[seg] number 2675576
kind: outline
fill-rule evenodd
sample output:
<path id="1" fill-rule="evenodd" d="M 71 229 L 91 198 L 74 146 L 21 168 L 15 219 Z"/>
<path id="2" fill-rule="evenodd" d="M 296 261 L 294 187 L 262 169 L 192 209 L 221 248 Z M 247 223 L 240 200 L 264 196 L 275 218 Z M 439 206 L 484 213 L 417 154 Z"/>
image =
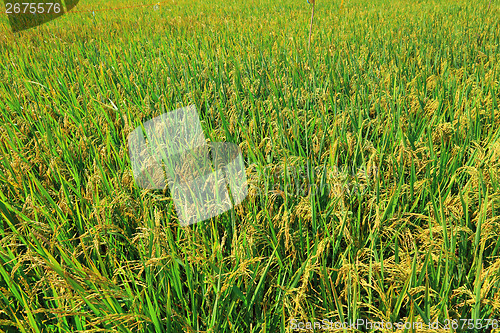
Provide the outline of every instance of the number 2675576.
<path id="1" fill-rule="evenodd" d="M 6 14 L 44 14 L 61 13 L 61 3 L 6 3 Z"/>

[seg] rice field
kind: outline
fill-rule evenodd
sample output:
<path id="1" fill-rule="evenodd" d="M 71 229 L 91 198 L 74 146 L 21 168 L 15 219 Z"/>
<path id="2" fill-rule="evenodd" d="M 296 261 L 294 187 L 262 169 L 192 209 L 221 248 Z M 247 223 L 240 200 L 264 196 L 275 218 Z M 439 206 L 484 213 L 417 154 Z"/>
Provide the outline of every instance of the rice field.
<path id="1" fill-rule="evenodd" d="M 433 0 L 349 0 L 316 2 L 310 50 L 308 44 L 311 7 L 306 1 L 234 0 L 175 0 L 149 6 L 115 10 L 138 2 L 88 0 L 57 20 L 23 32 L 11 33 L 6 14 L 0 20 L 0 332 L 465 332 L 499 332 L 500 310 L 500 5 L 499 1 Z M 142 123 L 161 114 L 191 104 L 196 105 L 207 141 L 237 143 L 243 154 L 248 182 L 248 196 L 240 205 L 215 218 L 181 228 L 169 190 L 143 190 L 134 183 L 126 137 Z M 393 322 L 393 329 L 328 325 L 355 322 Z M 396 323 L 421 323 L 410 328 Z"/>

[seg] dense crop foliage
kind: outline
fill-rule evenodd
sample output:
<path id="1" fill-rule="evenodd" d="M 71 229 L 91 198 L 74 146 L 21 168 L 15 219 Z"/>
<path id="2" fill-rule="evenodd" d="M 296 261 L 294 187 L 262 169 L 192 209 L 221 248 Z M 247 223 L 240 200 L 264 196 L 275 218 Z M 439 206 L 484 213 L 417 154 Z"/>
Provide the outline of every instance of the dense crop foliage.
<path id="1" fill-rule="evenodd" d="M 277 332 L 291 329 L 290 320 L 372 321 L 423 322 L 451 319 L 500 319 L 500 133 L 499 129 L 500 9 L 498 2 L 458 0 L 420 1 L 349 0 L 316 2 L 311 51 L 307 50 L 310 8 L 305 1 L 182 1 L 163 2 L 159 10 L 148 7 L 114 11 L 96 11 L 131 4 L 129 2 L 81 2 L 76 11 L 95 9 L 95 19 L 90 12 L 70 13 L 45 25 L 17 34 L 11 33 L 3 16 L 0 43 L 0 330 L 8 332 L 140 331 L 163 332 Z M 242 205 L 216 218 L 181 229 L 168 191 L 140 190 L 134 183 L 127 150 L 127 135 L 140 124 L 166 111 L 196 103 L 206 136 L 212 141 L 236 142 L 243 149 L 250 191 Z"/>

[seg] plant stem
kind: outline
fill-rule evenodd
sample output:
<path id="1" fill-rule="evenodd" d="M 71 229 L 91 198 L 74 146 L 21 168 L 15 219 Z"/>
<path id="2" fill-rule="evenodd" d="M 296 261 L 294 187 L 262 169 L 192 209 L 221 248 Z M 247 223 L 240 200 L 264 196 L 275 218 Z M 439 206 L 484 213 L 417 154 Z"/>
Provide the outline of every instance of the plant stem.
<path id="1" fill-rule="evenodd" d="M 310 49 L 311 40 L 312 32 L 312 28 L 314 15 L 315 1 L 313 0 L 311 1 L 312 5 L 312 11 L 310 23 L 310 27 L 308 43 L 308 49 Z"/>

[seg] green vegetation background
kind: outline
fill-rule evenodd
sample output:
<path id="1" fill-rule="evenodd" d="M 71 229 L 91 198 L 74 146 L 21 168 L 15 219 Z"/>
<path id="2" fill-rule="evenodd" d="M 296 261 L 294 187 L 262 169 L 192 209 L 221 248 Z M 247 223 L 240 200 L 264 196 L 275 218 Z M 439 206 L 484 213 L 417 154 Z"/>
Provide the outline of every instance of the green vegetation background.
<path id="1" fill-rule="evenodd" d="M 452 319 L 500 319 L 499 122 L 499 4 L 495 1 L 414 1 L 348 0 L 340 8 L 340 1 L 317 1 L 311 50 L 306 50 L 311 7 L 304 1 L 197 1 L 177 0 L 161 4 L 159 11 L 149 7 L 120 10 L 103 10 L 137 3 L 83 1 L 70 13 L 46 25 L 17 34 L 11 33 L 3 15 L 0 39 L 0 332 L 182 332 L 274 332 L 291 330 L 290 321 L 333 320 L 430 321 Z M 168 192 L 140 190 L 134 185 L 127 150 L 127 136 L 138 124 L 162 113 L 192 103 L 196 103 L 208 139 L 238 143 L 243 151 L 249 182 L 249 196 L 241 206 L 214 219 L 181 229 Z"/>

